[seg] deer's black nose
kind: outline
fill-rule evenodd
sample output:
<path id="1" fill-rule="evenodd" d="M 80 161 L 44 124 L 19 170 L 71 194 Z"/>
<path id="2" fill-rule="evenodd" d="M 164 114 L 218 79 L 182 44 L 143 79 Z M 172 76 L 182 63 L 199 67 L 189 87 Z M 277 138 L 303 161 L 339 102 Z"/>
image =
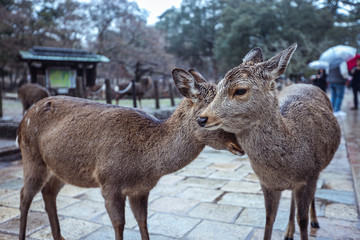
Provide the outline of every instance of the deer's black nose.
<path id="1" fill-rule="evenodd" d="M 205 127 L 206 123 L 207 123 L 208 117 L 199 117 L 197 120 L 199 125 L 202 127 Z"/>

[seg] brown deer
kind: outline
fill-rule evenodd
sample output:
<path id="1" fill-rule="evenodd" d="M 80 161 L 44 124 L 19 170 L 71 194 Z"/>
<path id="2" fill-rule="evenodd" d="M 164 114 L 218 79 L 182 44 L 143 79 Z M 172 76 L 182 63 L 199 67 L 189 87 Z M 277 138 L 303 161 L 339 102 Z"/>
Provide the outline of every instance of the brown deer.
<path id="1" fill-rule="evenodd" d="M 50 94 L 48 90 L 44 87 L 36 83 L 27 83 L 23 85 L 18 89 L 18 97 L 22 104 L 23 108 L 23 116 L 27 110 L 35 103 L 44 98 L 50 96 Z"/>
<path id="2" fill-rule="evenodd" d="M 63 185 L 67 183 L 81 187 L 100 187 L 105 201 L 105 206 L 112 222 L 115 231 L 116 239 L 123 239 L 125 198 L 129 197 L 131 208 L 138 223 L 142 239 L 149 239 L 147 227 L 147 209 L 149 192 L 162 176 L 179 170 L 194 160 L 207 144 L 217 149 L 228 150 L 241 156 L 243 152 L 237 142 L 235 135 L 221 130 L 210 132 L 200 127 L 197 123 L 196 118 L 212 100 L 216 93 L 216 85 L 207 82 L 200 74 L 193 70 L 186 71 L 179 69 L 174 69 L 172 73 L 175 82 L 180 91 L 185 97 L 169 119 L 162 121 L 140 110 L 98 103 L 82 99 L 62 96 L 52 97 L 40 101 L 29 110 L 20 124 L 18 132 L 18 139 L 23 158 L 24 176 L 24 185 L 21 191 L 20 216 L 20 239 L 24 239 L 28 212 L 33 197 L 41 190 L 54 239 L 63 239 L 60 230 L 56 207 L 56 197 Z"/>
<path id="3" fill-rule="evenodd" d="M 90 87 L 87 87 L 86 92 L 87 98 L 90 99 L 101 99 L 104 91 L 105 91 L 105 84 L 101 84 L 103 85 L 94 85 Z"/>
<path id="4" fill-rule="evenodd" d="M 141 107 L 141 100 L 144 94 L 151 88 L 152 84 L 152 79 L 149 77 L 145 77 L 140 80 L 140 83 L 136 82 L 135 83 L 135 89 L 136 95 L 139 101 L 140 109 Z M 119 84 L 118 86 L 120 90 L 114 89 L 113 92 L 113 97 L 116 101 L 116 105 L 118 105 L 119 99 L 120 99 L 126 95 L 132 96 L 132 82 L 128 83 L 130 84 Z"/>
<path id="5" fill-rule="evenodd" d="M 275 88 L 275 78 L 283 74 L 297 45 L 293 45 L 263 63 L 261 48 L 252 49 L 243 59 L 243 63 L 229 71 L 218 85 L 218 91 L 216 97 L 200 116 L 198 120 L 199 124 L 209 130 L 222 129 L 226 131 L 235 133 L 239 142 L 250 159 L 252 167 L 259 178 L 264 195 L 266 214 L 266 222 L 264 239 L 270 239 L 282 190 L 288 189 L 292 191 L 292 201 L 290 212 L 290 218 L 285 239 L 293 239 L 295 229 L 294 220 L 295 203 L 297 208 L 297 219 L 302 240 L 308 239 L 308 221 L 309 205 L 311 205 L 311 227 L 319 228 L 316 216 L 314 201 L 317 180 L 320 172 L 329 164 L 339 146 L 341 133 L 338 122 L 334 116 L 330 101 L 324 92 L 313 86 L 302 84 L 291 85 L 278 94 Z"/>

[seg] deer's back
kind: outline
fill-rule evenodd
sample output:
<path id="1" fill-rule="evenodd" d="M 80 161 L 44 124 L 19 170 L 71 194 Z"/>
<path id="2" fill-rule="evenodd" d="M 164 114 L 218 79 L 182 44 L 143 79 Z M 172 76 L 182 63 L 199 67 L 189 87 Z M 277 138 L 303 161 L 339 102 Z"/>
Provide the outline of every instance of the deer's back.
<path id="1" fill-rule="evenodd" d="M 296 144 L 302 145 L 309 150 L 308 153 L 304 152 L 304 156 L 309 154 L 308 158 L 314 156 L 321 166 L 321 169 L 325 168 L 331 160 L 340 142 L 340 138 L 341 134 L 339 125 L 333 114 L 331 103 L 327 96 L 320 88 L 306 84 L 296 84 L 285 88 L 284 90 L 279 93 L 279 108 L 286 122 L 290 128 L 290 135 L 295 139 L 292 141 Z"/>
<path id="2" fill-rule="evenodd" d="M 20 125 L 18 134 L 21 149 L 32 149 L 31 151 L 39 153 L 47 166 L 59 177 L 64 181 L 76 185 L 86 187 L 94 187 L 99 185 L 103 178 L 107 180 L 109 175 L 118 175 L 117 180 L 122 177 L 120 169 L 127 169 L 122 181 L 128 181 L 129 177 L 136 178 L 136 174 L 141 174 L 147 171 L 145 162 L 143 168 L 136 161 L 142 161 L 156 142 L 154 138 L 154 127 L 159 135 L 162 131 L 157 128 L 159 121 L 143 112 L 111 105 L 102 104 L 91 101 L 68 97 L 52 97 L 39 101 L 25 116 Z"/>
<path id="3" fill-rule="evenodd" d="M 23 86 L 19 88 L 18 93 L 18 97 L 23 101 L 25 101 L 31 105 L 43 98 L 50 96 L 50 95 L 49 91 L 45 88 L 38 84 L 24 84 Z"/>

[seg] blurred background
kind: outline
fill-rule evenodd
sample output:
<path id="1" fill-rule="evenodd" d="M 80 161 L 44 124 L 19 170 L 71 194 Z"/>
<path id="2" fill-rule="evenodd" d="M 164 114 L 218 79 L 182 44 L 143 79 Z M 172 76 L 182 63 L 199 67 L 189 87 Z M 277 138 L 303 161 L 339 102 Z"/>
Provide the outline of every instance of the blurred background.
<path id="1" fill-rule="evenodd" d="M 218 81 L 227 70 L 240 63 L 245 54 L 255 46 L 261 47 L 265 54 L 265 59 L 296 41 L 299 46 L 286 73 L 292 79 L 299 79 L 313 74 L 314 70 L 307 68 L 308 63 L 319 58 L 320 54 L 330 47 L 340 44 L 352 46 L 359 50 L 360 42 L 360 3 L 356 0 L 324 0 L 318 1 L 296 0 L 203 0 L 164 1 L 94 0 L 88 1 L 66 0 L 0 0 L 0 76 L 3 88 L 9 90 L 19 85 L 29 74 L 26 63 L 18 60 L 19 50 L 27 51 L 35 46 L 45 46 L 88 50 L 93 53 L 103 55 L 110 59 L 109 63 L 98 64 L 97 78 L 108 78 L 114 81 L 135 77 L 135 63 L 139 63 L 152 74 L 169 75 L 173 67 L 196 68 L 207 78 Z"/>

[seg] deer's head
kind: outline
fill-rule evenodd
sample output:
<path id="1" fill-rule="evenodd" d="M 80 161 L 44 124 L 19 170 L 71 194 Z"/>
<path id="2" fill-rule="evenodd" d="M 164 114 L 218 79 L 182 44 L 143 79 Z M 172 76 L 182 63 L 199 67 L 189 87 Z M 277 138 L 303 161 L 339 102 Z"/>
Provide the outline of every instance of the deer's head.
<path id="1" fill-rule="evenodd" d="M 262 52 L 260 48 L 254 48 L 243 58 L 243 63 L 227 72 L 223 80 L 218 85 L 218 91 L 212 103 L 203 111 L 198 119 L 199 125 L 210 130 L 214 130 L 220 128 L 230 132 L 238 133 L 247 128 L 255 127 L 261 119 L 265 118 L 276 108 L 278 103 L 276 95 L 276 84 L 274 80 L 279 76 L 284 73 L 291 57 L 298 44 L 294 44 L 266 61 L 263 61 Z"/>
<path id="2" fill-rule="evenodd" d="M 204 144 L 218 149 L 227 150 L 237 155 L 243 155 L 244 153 L 242 149 L 238 143 L 235 135 L 220 129 L 214 132 L 210 132 L 204 129 L 197 124 L 197 118 L 213 100 L 216 94 L 216 85 L 207 81 L 200 73 L 191 68 L 188 72 L 182 69 L 175 68 L 172 72 L 173 79 L 179 91 L 186 99 L 186 104 L 179 106 L 185 114 L 186 120 L 190 122 L 190 127 L 199 141 Z"/>

